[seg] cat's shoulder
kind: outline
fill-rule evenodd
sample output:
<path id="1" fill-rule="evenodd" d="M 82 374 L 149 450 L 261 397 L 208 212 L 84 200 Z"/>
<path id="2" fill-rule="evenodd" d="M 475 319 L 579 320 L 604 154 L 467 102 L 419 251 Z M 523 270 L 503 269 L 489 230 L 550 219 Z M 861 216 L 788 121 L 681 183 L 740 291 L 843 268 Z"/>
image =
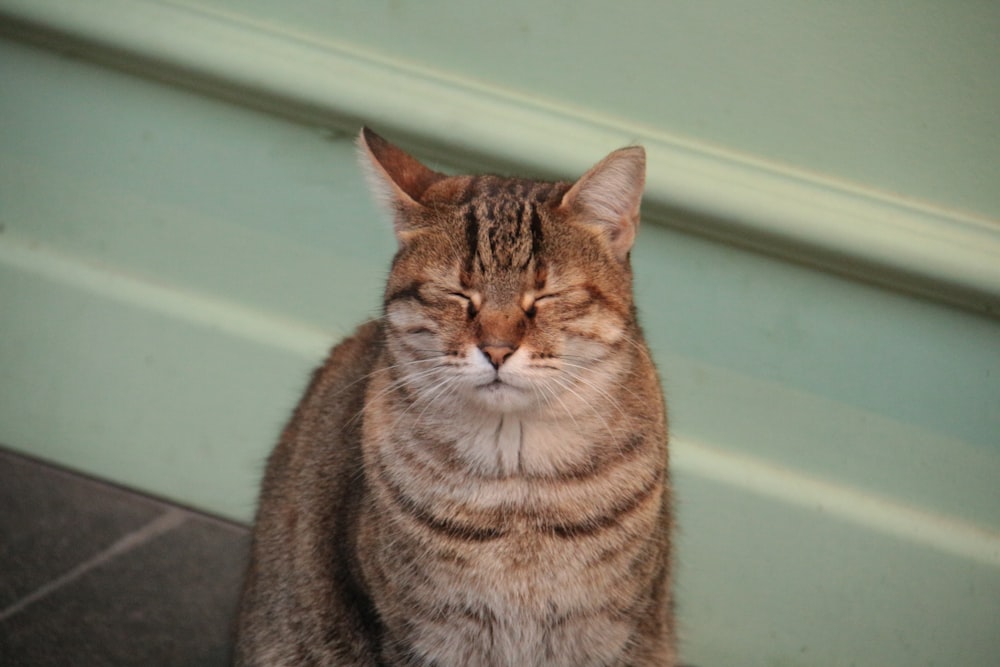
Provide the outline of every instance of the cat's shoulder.
<path id="1" fill-rule="evenodd" d="M 364 380 L 370 376 L 384 347 L 382 325 L 379 320 L 370 320 L 359 326 L 353 333 L 334 345 L 325 360 L 313 373 L 304 396 L 290 425 L 296 425 L 304 416 L 317 412 L 326 412 L 331 408 L 354 403 L 363 393 L 365 385 Z"/>
<path id="2" fill-rule="evenodd" d="M 346 383 L 352 383 L 369 374 L 382 351 L 384 345 L 381 320 L 370 320 L 361 325 L 351 334 L 334 345 L 322 365 L 316 369 L 310 387 L 317 390 L 321 387 L 342 386 Z"/>
<path id="3" fill-rule="evenodd" d="M 361 325 L 350 335 L 346 337 L 333 347 L 322 367 L 332 370 L 349 371 L 359 365 L 370 364 L 371 360 L 382 350 L 383 330 L 381 320 L 369 320 Z"/>

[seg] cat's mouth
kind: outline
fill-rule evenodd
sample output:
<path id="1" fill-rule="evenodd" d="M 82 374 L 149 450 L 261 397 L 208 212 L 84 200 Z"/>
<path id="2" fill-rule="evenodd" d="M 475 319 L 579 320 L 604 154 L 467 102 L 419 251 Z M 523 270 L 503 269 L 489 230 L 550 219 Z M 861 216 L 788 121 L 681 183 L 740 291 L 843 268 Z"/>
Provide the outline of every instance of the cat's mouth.
<path id="1" fill-rule="evenodd" d="M 532 394 L 527 387 L 520 387 L 508 381 L 503 380 L 498 377 L 490 381 L 475 385 L 474 394 L 474 400 L 492 411 L 506 412 L 531 408 Z"/>
<path id="2" fill-rule="evenodd" d="M 506 390 L 520 390 L 519 388 L 510 383 L 502 381 L 497 375 L 493 380 L 477 386 L 478 389 L 491 392 Z"/>

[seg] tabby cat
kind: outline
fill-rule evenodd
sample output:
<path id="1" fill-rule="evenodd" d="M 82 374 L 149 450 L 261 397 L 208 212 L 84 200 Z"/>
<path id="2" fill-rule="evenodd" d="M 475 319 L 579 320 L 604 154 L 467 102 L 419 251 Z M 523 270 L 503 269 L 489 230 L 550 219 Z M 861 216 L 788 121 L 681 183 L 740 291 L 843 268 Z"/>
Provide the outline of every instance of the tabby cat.
<path id="1" fill-rule="evenodd" d="M 671 512 L 665 408 L 657 377 L 636 318 L 629 255 L 637 229 L 645 169 L 645 150 L 635 146 L 614 151 L 573 184 L 491 176 L 448 176 L 435 172 L 365 127 L 357 144 L 375 196 L 391 212 L 398 247 L 384 292 L 384 313 L 335 347 L 311 383 L 267 464 L 253 540 L 253 552 L 241 604 L 236 659 L 238 665 L 636 666 L 676 664 L 671 597 Z"/>

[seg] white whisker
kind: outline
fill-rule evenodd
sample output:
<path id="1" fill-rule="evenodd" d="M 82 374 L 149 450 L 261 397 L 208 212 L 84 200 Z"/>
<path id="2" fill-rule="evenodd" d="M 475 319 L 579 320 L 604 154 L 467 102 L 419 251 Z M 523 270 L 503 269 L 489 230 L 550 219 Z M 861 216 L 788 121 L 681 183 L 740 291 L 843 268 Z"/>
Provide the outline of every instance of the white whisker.
<path id="1" fill-rule="evenodd" d="M 580 382 L 589 386 L 600 393 L 620 411 L 623 411 L 619 402 L 612 397 L 610 393 L 598 386 L 595 382 L 587 380 L 580 374 L 574 374 L 574 377 Z M 618 381 L 614 382 L 615 388 L 621 389 L 631 394 L 636 398 L 640 398 L 626 383 Z M 566 363 L 566 367 L 588 371 L 592 369 L 588 366 Z"/>
<path id="2" fill-rule="evenodd" d="M 440 366 L 436 366 L 414 373 L 410 373 L 403 376 L 390 383 L 373 396 L 367 398 L 363 407 L 346 424 L 351 425 L 367 411 L 378 403 L 379 399 L 399 389 L 413 384 L 420 380 L 430 377 L 432 377 L 436 374 L 447 372 L 447 369 Z"/>
<path id="3" fill-rule="evenodd" d="M 594 416 L 601 421 L 604 427 L 608 432 L 609 436 L 614 437 L 614 433 L 601 411 L 594 406 L 572 386 L 573 382 L 568 378 L 556 375 L 553 379 L 556 384 L 563 390 L 574 395 L 579 401 L 583 405 L 590 409 Z"/>

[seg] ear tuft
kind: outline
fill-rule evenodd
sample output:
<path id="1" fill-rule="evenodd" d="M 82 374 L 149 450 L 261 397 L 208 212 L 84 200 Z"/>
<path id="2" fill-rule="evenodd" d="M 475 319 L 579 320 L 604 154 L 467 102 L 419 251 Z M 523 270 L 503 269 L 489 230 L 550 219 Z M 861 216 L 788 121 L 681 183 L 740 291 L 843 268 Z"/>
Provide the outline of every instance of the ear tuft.
<path id="1" fill-rule="evenodd" d="M 427 188 L 445 176 L 426 167 L 415 158 L 389 142 L 367 127 L 362 127 L 357 140 L 359 161 L 376 202 L 392 216 L 397 237 L 401 243 L 407 232 L 412 231 L 408 224 L 409 213 L 421 206 L 420 200 Z"/>
<path id="2" fill-rule="evenodd" d="M 593 167 L 577 181 L 563 197 L 561 207 L 579 217 L 580 221 L 598 228 L 604 235 L 613 251 L 621 261 L 625 261 L 634 242 L 639 223 L 639 211 L 645 179 L 645 150 L 639 145 L 614 151 Z"/>

